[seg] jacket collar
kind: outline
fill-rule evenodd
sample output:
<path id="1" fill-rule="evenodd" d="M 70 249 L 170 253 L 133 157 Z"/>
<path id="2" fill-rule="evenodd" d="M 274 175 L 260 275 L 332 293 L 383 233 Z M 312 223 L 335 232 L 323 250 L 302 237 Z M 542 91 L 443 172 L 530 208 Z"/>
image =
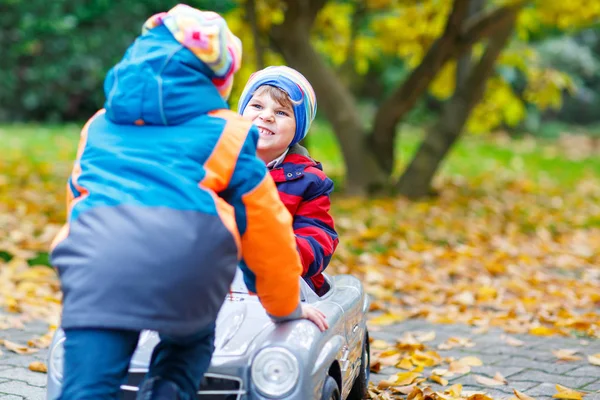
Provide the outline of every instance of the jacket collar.
<path id="1" fill-rule="evenodd" d="M 322 165 L 311 158 L 310 157 L 307 150 L 299 144 L 295 144 L 289 148 L 289 150 L 285 156 L 282 163 L 270 170 L 271 175 L 274 181 L 278 183 L 300 179 L 304 174 L 305 169 L 309 167 L 314 167 L 322 170 Z"/>

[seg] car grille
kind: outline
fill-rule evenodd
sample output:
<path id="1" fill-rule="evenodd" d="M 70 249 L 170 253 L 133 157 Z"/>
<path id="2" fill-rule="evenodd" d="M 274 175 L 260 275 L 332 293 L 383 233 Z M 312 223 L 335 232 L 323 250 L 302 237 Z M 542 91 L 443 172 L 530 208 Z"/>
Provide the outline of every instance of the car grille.
<path id="1" fill-rule="evenodd" d="M 243 380 L 237 377 L 210 373 L 206 373 L 201 384 L 198 392 L 197 399 L 202 400 L 239 400 L 247 393 L 243 388 Z M 121 386 L 122 396 L 120 397 L 124 400 L 135 400 L 138 389 L 146 373 L 145 369 L 137 369 L 135 370 L 130 370 L 125 384 Z"/>

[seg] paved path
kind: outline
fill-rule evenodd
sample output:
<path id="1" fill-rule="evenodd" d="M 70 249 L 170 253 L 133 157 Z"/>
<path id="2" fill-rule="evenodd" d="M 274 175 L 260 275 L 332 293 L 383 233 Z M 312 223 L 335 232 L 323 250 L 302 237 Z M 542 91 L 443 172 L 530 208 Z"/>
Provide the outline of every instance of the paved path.
<path id="1" fill-rule="evenodd" d="M 558 384 L 587 393 L 583 400 L 600 400 L 600 367 L 589 364 L 586 356 L 600 353 L 600 340 L 579 339 L 559 337 L 546 337 L 526 335 L 509 335 L 524 342 L 522 346 L 516 347 L 506 344 L 505 335 L 500 329 L 490 329 L 486 334 L 475 334 L 473 328 L 465 325 L 439 325 L 420 320 L 411 320 L 395 325 L 383 327 L 381 331 L 372 332 L 371 336 L 376 339 L 381 339 L 392 343 L 405 332 L 422 332 L 435 331 L 436 337 L 433 341 L 425 343 L 443 357 L 453 357 L 457 359 L 469 356 L 474 356 L 481 359 L 483 366 L 473 367 L 471 373 L 449 377 L 449 385 L 461 383 L 464 391 L 484 391 L 495 399 L 507 399 L 514 398 L 513 388 L 537 399 L 550 399 L 557 392 L 555 385 Z M 469 338 L 476 345 L 469 348 L 454 348 L 450 350 L 440 350 L 435 347 L 451 337 Z M 578 349 L 583 360 L 570 362 L 558 361 L 552 351 L 561 349 Z M 476 375 L 492 378 L 498 372 L 508 381 L 507 385 L 490 387 L 482 385 L 475 380 Z M 406 372 L 393 367 L 389 367 L 371 375 L 371 380 L 376 383 L 398 372 Z M 431 382 L 432 388 L 443 392 L 444 388 Z M 424 376 L 430 375 L 425 372 Z"/>
<path id="2" fill-rule="evenodd" d="M 41 400 L 45 398 L 46 374 L 37 372 L 30 371 L 28 368 L 31 362 L 38 361 L 46 362 L 47 350 L 41 350 L 35 354 L 25 355 L 21 355 L 13 353 L 2 347 L 0 347 L 3 353 L 0 357 L 0 400 L 11 400 L 24 399 Z M 48 329 L 46 324 L 40 323 L 32 323 L 26 325 L 24 330 L 8 329 L 10 330 L 0 330 L 0 339 L 7 339 L 14 342 L 22 344 L 26 344 L 28 340 L 36 338 L 46 333 Z"/>
<path id="3" fill-rule="evenodd" d="M 513 388 L 525 393 L 537 399 L 551 399 L 556 392 L 555 383 L 590 393 L 583 400 L 600 400 L 600 367 L 590 365 L 584 356 L 582 361 L 566 362 L 557 362 L 551 351 L 561 349 L 579 349 L 583 355 L 600 354 L 600 341 L 555 337 L 543 337 L 524 335 L 510 335 L 524 342 L 522 347 L 509 346 L 502 338 L 503 333 L 499 330 L 491 330 L 484 334 L 475 334 L 472 327 L 461 325 L 434 325 L 421 320 L 410 320 L 396 325 L 381 327 L 379 331 L 372 331 L 373 338 L 393 343 L 406 332 L 420 332 L 435 331 L 437 337 L 427 345 L 444 357 L 461 358 L 467 356 L 476 356 L 483 362 L 483 366 L 473 367 L 469 374 L 453 376 L 449 378 L 449 385 L 461 383 L 466 391 L 484 391 L 496 399 L 507 399 L 513 397 Z M 46 349 L 31 355 L 18 355 L 3 349 L 3 353 L 0 357 L 0 400 L 19 399 L 45 399 L 46 374 L 29 371 L 28 365 L 34 361 L 46 361 Z M 26 325 L 25 330 L 0 330 L 0 338 L 22 343 L 46 333 L 46 325 L 39 323 Z M 454 348 L 450 350 L 438 350 L 436 346 L 451 337 L 470 338 L 476 345 L 469 348 Z M 492 378 L 499 371 L 507 380 L 509 384 L 503 386 L 487 387 L 474 380 L 476 375 Z M 376 374 L 372 374 L 372 381 L 376 383 L 402 370 L 390 366 Z M 444 391 L 442 387 L 431 382 L 432 387 Z"/>

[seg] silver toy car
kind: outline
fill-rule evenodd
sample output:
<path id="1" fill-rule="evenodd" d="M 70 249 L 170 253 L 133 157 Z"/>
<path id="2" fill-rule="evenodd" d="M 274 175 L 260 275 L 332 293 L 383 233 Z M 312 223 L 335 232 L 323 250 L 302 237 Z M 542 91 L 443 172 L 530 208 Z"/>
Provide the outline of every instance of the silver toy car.
<path id="1" fill-rule="evenodd" d="M 369 300 L 359 280 L 351 275 L 325 276 L 330 288 L 324 296 L 318 297 L 302 279 L 301 297 L 303 302 L 309 303 L 325 313 L 330 327 L 323 333 L 310 321 L 298 320 L 276 324 L 271 321 L 256 296 L 249 295 L 239 268 L 230 292 L 218 316 L 216 327 L 215 351 L 209 368 L 198 391 L 198 399 L 207 400 L 295 399 L 302 400 L 314 399 L 337 400 L 341 399 L 358 400 L 365 398 L 369 379 L 370 357 L 366 315 L 369 305 Z M 121 388 L 123 399 L 135 399 L 136 393 L 148 367 L 153 348 L 159 341 L 156 332 L 144 331 L 130 365 L 127 381 Z M 64 333 L 58 329 L 50 348 L 48 366 L 47 400 L 57 399 L 61 389 Z"/>

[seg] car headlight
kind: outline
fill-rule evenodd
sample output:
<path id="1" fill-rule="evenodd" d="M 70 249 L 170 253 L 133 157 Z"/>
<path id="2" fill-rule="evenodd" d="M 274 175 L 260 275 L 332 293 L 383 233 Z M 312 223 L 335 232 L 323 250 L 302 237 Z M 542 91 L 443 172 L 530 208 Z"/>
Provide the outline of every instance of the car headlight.
<path id="1" fill-rule="evenodd" d="M 254 358 L 251 369 L 252 382 L 259 392 L 268 397 L 282 397 L 286 395 L 297 385 L 299 378 L 299 364 L 297 359 L 289 350 L 282 348 L 275 347 L 262 349 Z"/>
<path id="2" fill-rule="evenodd" d="M 50 361 L 51 371 L 53 376 L 58 382 L 62 382 L 64 370 L 64 346 L 65 338 L 64 336 L 55 343 L 50 352 Z"/>

